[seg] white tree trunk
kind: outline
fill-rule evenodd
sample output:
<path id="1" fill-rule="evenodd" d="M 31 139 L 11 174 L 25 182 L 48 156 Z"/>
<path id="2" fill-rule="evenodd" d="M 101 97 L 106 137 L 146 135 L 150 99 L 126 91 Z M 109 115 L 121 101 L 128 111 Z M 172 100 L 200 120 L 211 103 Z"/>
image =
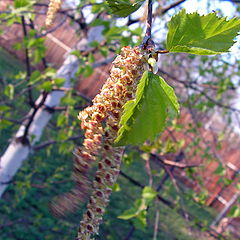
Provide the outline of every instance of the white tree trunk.
<path id="1" fill-rule="evenodd" d="M 46 110 L 46 107 L 54 107 L 58 105 L 61 99 L 64 95 L 64 91 L 53 91 L 49 93 L 45 101 L 45 103 L 42 107 L 38 109 L 31 124 L 29 128 L 28 135 L 28 139 L 33 139 L 29 145 L 25 145 L 20 142 L 15 140 L 23 135 L 26 127 L 25 124 L 21 125 L 15 137 L 10 144 L 1 158 L 0 163 L 0 197 L 4 192 L 9 182 L 15 174 L 22 164 L 22 163 L 28 156 L 30 152 L 32 147 L 40 138 L 44 129 L 53 114 Z M 70 79 L 74 76 L 78 66 L 78 61 L 76 57 L 72 55 L 69 55 L 64 62 L 62 66 L 57 72 L 57 77 L 65 79 L 64 87 L 69 87 L 70 83 Z M 41 95 L 35 102 L 36 106 L 42 100 L 43 96 Z M 29 117 L 32 113 L 33 109 L 29 113 Z"/>
<path id="2" fill-rule="evenodd" d="M 56 107 L 59 103 L 61 99 L 64 95 L 64 91 L 53 91 L 49 93 L 45 101 L 44 106 L 38 109 L 31 124 L 29 128 L 28 135 L 28 139 L 33 139 L 29 145 L 25 145 L 19 141 L 14 140 L 22 136 L 26 127 L 25 124 L 21 125 L 15 137 L 11 142 L 5 152 L 0 159 L 0 197 L 1 197 L 13 177 L 21 166 L 24 160 L 26 160 L 30 153 L 34 144 L 39 141 L 43 131 L 48 122 L 53 114 L 46 110 L 46 107 Z M 57 72 L 56 77 L 65 79 L 64 87 L 70 87 L 70 79 L 74 77 L 75 72 L 77 71 L 78 65 L 78 61 L 76 57 L 69 54 L 61 67 Z M 102 41 L 101 31 L 102 33 L 102 26 L 98 27 L 95 27 L 90 30 L 88 35 L 88 39 L 81 40 L 77 47 L 80 50 L 89 50 L 89 43 L 94 40 Z M 41 95 L 35 102 L 36 106 L 42 100 L 43 96 Z M 33 110 L 33 109 L 29 113 L 29 117 Z"/>

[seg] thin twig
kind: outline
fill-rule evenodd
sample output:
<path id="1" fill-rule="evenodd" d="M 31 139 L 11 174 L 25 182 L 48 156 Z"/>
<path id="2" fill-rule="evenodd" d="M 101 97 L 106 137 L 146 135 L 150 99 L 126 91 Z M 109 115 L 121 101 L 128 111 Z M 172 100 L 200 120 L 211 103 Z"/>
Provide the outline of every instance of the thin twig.
<path id="1" fill-rule="evenodd" d="M 45 91 L 42 95 L 42 99 L 40 103 L 34 108 L 32 113 L 28 120 L 28 121 L 25 128 L 24 133 L 22 137 L 19 137 L 15 140 L 20 141 L 21 141 L 23 145 L 24 144 L 29 145 L 30 143 L 28 137 L 28 132 L 34 118 L 39 109 L 43 106 L 46 99 L 48 95 L 47 91 L 46 93 Z"/>
<path id="2" fill-rule="evenodd" d="M 154 16 L 161 15 L 165 14 L 167 12 L 173 8 L 177 7 L 177 6 L 186 1 L 187 0 L 179 0 L 175 2 L 170 4 L 170 5 L 167 6 L 162 8 L 158 8 L 154 14 Z"/>
<path id="3" fill-rule="evenodd" d="M 25 59 L 26 65 L 27 77 L 27 81 L 29 81 L 31 74 L 31 69 L 29 56 L 29 52 L 28 47 L 25 47 Z M 27 38 L 28 36 L 25 20 L 25 17 L 23 16 L 21 16 L 22 25 L 24 37 Z M 34 100 L 33 101 L 32 91 L 30 87 L 28 90 L 29 104 L 31 107 L 35 107 Z"/>
<path id="4" fill-rule="evenodd" d="M 147 22 L 147 26 L 145 36 L 141 45 L 141 47 L 142 49 L 151 51 L 155 47 L 154 43 L 152 39 L 152 32 L 151 34 L 152 28 L 152 0 L 148 0 L 148 11 Z"/>
<path id="5" fill-rule="evenodd" d="M 52 140 L 48 140 L 50 141 L 47 141 L 35 146 L 33 149 L 35 151 L 37 151 L 47 147 L 50 145 L 58 143 L 60 143 L 60 141 Z M 64 141 L 64 142 L 69 141 L 73 141 L 77 139 L 79 139 L 83 137 L 82 135 L 78 135 L 76 136 L 72 136 L 65 140 Z"/>
<path id="6" fill-rule="evenodd" d="M 165 159 L 164 159 L 160 156 L 156 154 L 152 154 L 151 152 L 151 156 L 157 160 L 161 162 L 165 165 L 167 165 L 183 169 L 185 168 L 189 168 L 198 167 L 201 165 L 197 164 L 189 164 L 181 163 Z"/>
<path id="7" fill-rule="evenodd" d="M 130 240 L 135 230 L 135 226 L 133 225 L 130 229 L 127 235 L 124 239 L 125 240 Z"/>
<path id="8" fill-rule="evenodd" d="M 208 234 L 216 239 L 221 239 L 226 240 L 226 238 L 222 235 L 218 233 L 213 229 L 210 228 L 204 224 L 200 223 L 201 222 L 196 222 L 196 226 L 200 229 L 206 228 L 206 231 Z M 156 198 L 167 206 L 172 209 L 176 207 L 176 205 L 172 202 L 163 198 L 158 194 Z M 134 179 L 126 175 L 125 172 L 123 175 L 123 172 L 120 172 L 120 175 L 124 177 L 128 180 L 130 180 L 131 183 L 139 187 L 143 188 L 144 186 L 140 183 Z M 186 212 L 184 210 L 184 212 L 180 209 L 176 212 L 182 216 L 185 217 Z M 187 213 L 189 217 L 190 220 L 197 220 L 189 213 Z M 128 239 L 130 239 L 129 237 Z M 126 176 L 128 177 L 125 177 Z"/>
<path id="9" fill-rule="evenodd" d="M 157 236 L 159 223 L 159 210 L 157 210 L 156 213 L 155 221 L 154 228 L 154 235 L 153 240 L 157 240 Z"/>
<path id="10" fill-rule="evenodd" d="M 65 23 L 67 19 L 67 16 L 64 16 L 60 22 L 56 25 L 50 29 L 46 31 L 45 31 L 42 33 L 36 36 L 38 38 L 44 37 L 45 36 L 55 31 Z"/>

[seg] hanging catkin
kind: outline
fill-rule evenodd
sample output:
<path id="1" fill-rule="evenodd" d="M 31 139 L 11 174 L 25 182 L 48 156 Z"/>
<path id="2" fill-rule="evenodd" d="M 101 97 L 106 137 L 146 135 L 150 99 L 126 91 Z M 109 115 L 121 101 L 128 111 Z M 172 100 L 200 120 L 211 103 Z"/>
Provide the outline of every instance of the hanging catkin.
<path id="1" fill-rule="evenodd" d="M 58 10 L 60 9 L 62 0 L 50 0 L 48 7 L 47 15 L 46 18 L 45 25 L 48 27 L 52 25 L 53 21 Z"/>
<path id="2" fill-rule="evenodd" d="M 76 239 L 81 240 L 90 239 L 92 234 L 96 234 L 111 193 L 111 186 L 116 182 L 120 169 L 123 147 L 113 147 L 114 140 L 116 139 L 119 126 L 119 121 L 123 112 L 123 105 L 129 100 L 134 99 L 138 81 L 143 73 L 146 60 L 143 56 L 141 49 L 138 47 L 124 47 L 114 61 L 109 77 L 103 86 L 100 92 L 93 100 L 93 105 L 86 108 L 80 113 L 78 117 L 81 122 L 81 127 L 85 132 L 83 146 L 76 149 L 74 153 L 75 156 L 73 176 L 76 186 L 72 191 L 59 198 L 55 202 L 51 207 L 55 215 L 64 215 L 68 212 L 73 212 L 76 208 L 79 202 L 85 200 L 88 192 L 92 189 L 92 193 L 86 211 L 80 224 L 79 232 Z M 89 169 L 91 169 L 93 162 L 98 161 L 96 160 L 100 159 L 93 184 L 90 184 L 87 174 Z"/>
<path id="3" fill-rule="evenodd" d="M 75 163 L 76 172 L 76 179 L 80 179 L 83 177 L 79 174 L 83 169 L 83 165 L 87 170 L 93 161 L 95 161 L 97 155 L 100 155 L 100 160 L 93 185 L 93 192 L 88 204 L 87 209 L 80 224 L 79 232 L 76 239 L 81 240 L 90 240 L 92 234 L 97 234 L 100 223 L 111 193 L 111 187 L 115 183 L 119 173 L 123 149 L 122 147 L 113 147 L 114 140 L 116 139 L 119 126 L 119 121 L 123 112 L 122 106 L 129 100 L 134 98 L 138 81 L 142 75 L 145 61 L 140 48 L 123 47 L 121 51 L 121 54 L 114 60 L 110 75 L 100 92 L 93 100 L 93 105 L 83 110 L 79 115 L 81 122 L 81 127 L 86 131 L 85 134 L 84 146 L 78 150 L 78 157 L 77 159 L 80 164 Z M 106 123 L 104 128 L 103 121 Z"/>

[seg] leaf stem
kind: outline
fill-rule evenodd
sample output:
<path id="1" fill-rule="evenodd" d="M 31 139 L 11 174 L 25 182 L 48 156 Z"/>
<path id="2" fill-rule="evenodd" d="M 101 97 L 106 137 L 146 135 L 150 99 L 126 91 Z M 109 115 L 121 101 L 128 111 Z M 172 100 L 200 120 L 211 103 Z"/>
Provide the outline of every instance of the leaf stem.
<path id="1" fill-rule="evenodd" d="M 159 54 L 165 54 L 170 52 L 167 50 L 159 50 L 155 52 Z"/>

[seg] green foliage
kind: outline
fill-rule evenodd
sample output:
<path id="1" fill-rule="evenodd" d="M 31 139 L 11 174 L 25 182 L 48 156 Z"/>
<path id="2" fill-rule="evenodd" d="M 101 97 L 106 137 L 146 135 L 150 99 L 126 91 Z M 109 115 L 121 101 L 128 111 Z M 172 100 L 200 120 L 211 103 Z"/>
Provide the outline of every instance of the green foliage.
<path id="1" fill-rule="evenodd" d="M 240 217 L 240 207 L 236 205 L 235 207 L 234 205 L 228 214 L 229 217 L 238 218 Z"/>
<path id="2" fill-rule="evenodd" d="M 134 220 L 134 223 L 137 228 L 144 229 L 145 225 L 146 227 L 147 208 L 156 197 L 157 196 L 157 192 L 152 189 L 151 187 L 147 186 L 143 188 L 141 199 L 137 199 L 134 203 L 134 206 L 131 208 L 125 211 L 124 212 L 122 215 L 118 216 L 119 219 L 127 220 L 132 218 L 136 218 Z"/>
<path id="3" fill-rule="evenodd" d="M 224 18 L 221 18 L 216 15 L 216 13 L 212 13 L 202 16 L 195 12 L 188 15 L 184 9 L 177 14 L 178 15 L 173 16 L 171 20 L 168 25 L 169 32 L 167 38 L 167 50 L 170 52 L 183 52 L 203 55 L 218 54 L 229 51 L 228 50 L 234 43 L 233 39 L 235 38 L 240 30 L 240 19 L 234 18 L 228 21 Z"/>
<path id="4" fill-rule="evenodd" d="M 11 55 L 5 50 L 0 47 L 0 74 L 1 78 L 8 80 L 15 78 L 15 75 L 20 71 L 24 69 L 23 64 Z"/>
<path id="5" fill-rule="evenodd" d="M 176 115 L 179 111 L 179 105 L 175 94 L 173 90 L 164 80 L 164 79 L 150 72 L 146 71 L 143 75 L 138 85 L 136 94 L 136 98 L 127 102 L 124 106 L 124 112 L 122 117 L 120 121 L 121 126 L 118 133 L 118 136 L 115 141 L 116 145 L 138 144 L 142 143 L 148 139 L 153 140 L 163 129 L 165 125 L 166 118 L 172 114 Z"/>
<path id="6" fill-rule="evenodd" d="M 8 98 L 12 100 L 14 95 L 14 88 L 13 84 L 8 84 L 5 88 L 3 92 L 4 92 L 4 93 Z"/>
<path id="7" fill-rule="evenodd" d="M 109 6 L 113 14 L 114 14 L 121 17 L 126 17 L 130 15 L 132 13 L 139 9 L 145 0 L 139 0 L 132 3 L 132 1 L 128 0 L 107 0 Z"/>
<path id="8" fill-rule="evenodd" d="M 225 168 L 220 164 L 219 164 L 217 168 L 214 172 L 215 174 L 220 176 L 224 176 L 226 172 Z"/>
<path id="9" fill-rule="evenodd" d="M 16 8 L 20 8 L 28 6 L 31 2 L 30 0 L 14 0 L 14 7 Z"/>

